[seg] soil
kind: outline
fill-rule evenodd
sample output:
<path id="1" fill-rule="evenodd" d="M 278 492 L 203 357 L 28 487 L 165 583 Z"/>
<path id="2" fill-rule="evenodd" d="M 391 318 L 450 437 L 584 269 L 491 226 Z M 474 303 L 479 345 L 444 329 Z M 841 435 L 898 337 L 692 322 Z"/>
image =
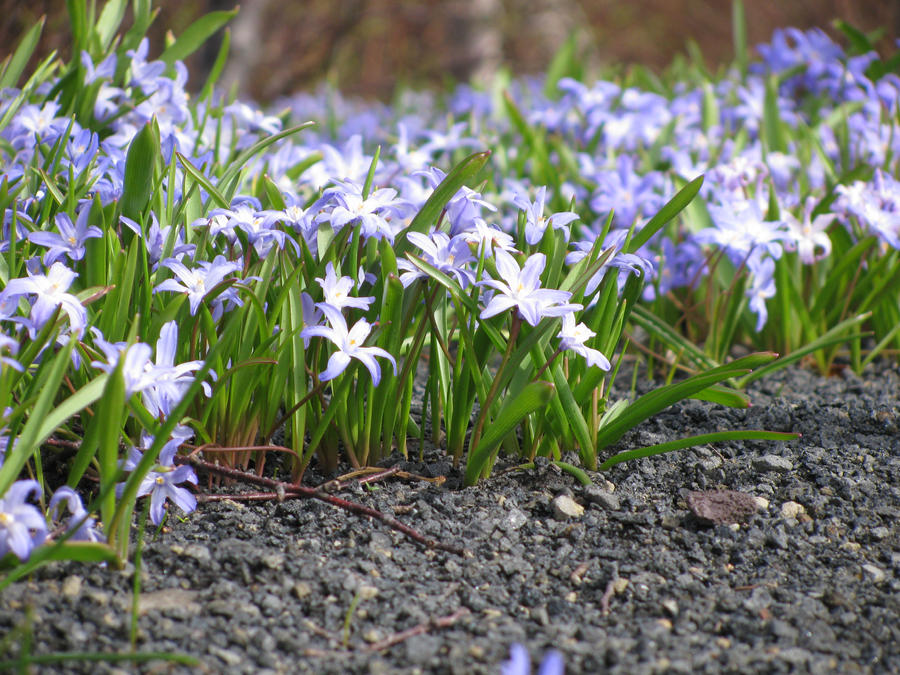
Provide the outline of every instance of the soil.
<path id="1" fill-rule="evenodd" d="M 900 672 L 900 377 L 896 368 L 883 366 L 858 377 L 848 370 L 827 379 L 798 368 L 777 373 L 749 386 L 753 407 L 740 411 L 698 401 L 682 402 L 624 437 L 617 450 L 711 431 L 750 428 L 802 432 L 797 441 L 725 443 L 619 465 L 584 487 L 551 464 L 505 473 L 502 461 L 492 479 L 462 490 L 460 473 L 435 449 L 426 449 L 426 462 L 388 461 L 420 476 L 447 476 L 443 485 L 391 476 L 372 485 L 336 493 L 395 517 L 431 539 L 468 549 L 468 555 L 428 549 L 378 522 L 311 499 L 261 503 L 209 502 L 190 515 L 171 513 L 163 531 L 147 533 L 143 555 L 137 651 L 172 651 L 197 657 L 199 667 L 156 661 L 141 664 L 68 661 L 34 668 L 37 672 L 382 673 L 497 673 L 513 642 L 525 644 L 536 662 L 549 647 L 562 651 L 568 673 L 840 672 Z M 0 637 L 30 618 L 32 655 L 74 651 L 128 652 L 134 565 L 123 570 L 58 562 L 2 592 Z M 19 639 L 0 658 L 15 658 L 25 648 Z M 757 497 L 755 510 L 736 492 Z M 329 478 L 308 473 L 309 484 Z"/>

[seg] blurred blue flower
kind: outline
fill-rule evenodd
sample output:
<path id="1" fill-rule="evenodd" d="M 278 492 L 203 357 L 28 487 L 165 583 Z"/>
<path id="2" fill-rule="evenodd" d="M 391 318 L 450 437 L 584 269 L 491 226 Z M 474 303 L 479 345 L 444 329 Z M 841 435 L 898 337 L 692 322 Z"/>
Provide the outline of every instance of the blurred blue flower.
<path id="1" fill-rule="evenodd" d="M 501 663 L 500 675 L 532 675 L 531 659 L 527 650 L 524 646 L 515 642 L 510 649 L 510 660 Z M 564 661 L 562 656 L 557 650 L 550 650 L 545 655 L 536 675 L 564 675 Z"/>
<path id="2" fill-rule="evenodd" d="M 70 514 L 66 524 L 66 531 L 76 530 L 69 539 L 73 541 L 87 541 L 92 542 L 105 541 L 104 535 L 95 528 L 96 523 L 94 519 L 90 517 L 84 507 L 80 497 L 71 487 L 63 486 L 56 490 L 51 499 L 48 508 L 48 513 L 52 519 L 56 520 L 59 516 L 63 502 L 67 506 Z"/>
<path id="3" fill-rule="evenodd" d="M 30 495 L 40 496 L 42 491 L 36 480 L 21 480 L 13 483 L 0 499 L 0 558 L 11 552 L 22 561 L 27 560 L 34 549 L 46 540 L 47 528 L 45 517 L 37 507 L 27 501 Z"/>

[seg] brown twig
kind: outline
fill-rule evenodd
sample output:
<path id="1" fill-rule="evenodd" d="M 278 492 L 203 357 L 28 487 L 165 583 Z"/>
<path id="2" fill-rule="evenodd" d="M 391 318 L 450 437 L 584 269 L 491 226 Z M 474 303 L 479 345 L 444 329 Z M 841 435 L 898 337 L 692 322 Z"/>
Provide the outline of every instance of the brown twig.
<path id="1" fill-rule="evenodd" d="M 617 578 L 614 578 L 609 581 L 603 594 L 600 601 L 602 615 L 607 616 L 610 612 L 610 601 L 615 593 Z"/>
<path id="2" fill-rule="evenodd" d="M 434 628 L 445 628 L 452 625 L 461 618 L 471 613 L 468 608 L 462 607 L 452 614 L 442 617 L 430 619 L 409 629 L 394 634 L 386 638 L 367 647 L 367 651 L 374 652 L 382 651 L 402 642 L 417 635 L 425 633 Z"/>
<path id="3" fill-rule="evenodd" d="M 374 518 L 427 548 L 442 550 L 461 555 L 467 555 L 466 549 L 460 546 L 430 539 L 392 517 L 373 508 L 326 493 L 316 488 L 311 488 L 259 476 L 208 462 L 193 456 L 175 456 L 175 464 L 187 464 L 229 478 L 275 489 L 275 498 L 295 498 L 316 499 L 353 513 Z"/>

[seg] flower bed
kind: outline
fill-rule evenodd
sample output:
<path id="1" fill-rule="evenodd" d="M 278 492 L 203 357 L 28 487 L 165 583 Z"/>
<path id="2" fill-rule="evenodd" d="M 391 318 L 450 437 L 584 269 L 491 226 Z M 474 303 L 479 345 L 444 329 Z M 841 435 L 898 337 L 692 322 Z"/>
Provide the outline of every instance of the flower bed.
<path id="1" fill-rule="evenodd" d="M 97 17 L 72 3 L 74 59 L 66 64 L 49 56 L 30 74 L 22 73 L 42 27 L 28 32 L 0 75 L 3 233 L 0 245 L 0 422 L 0 553 L 7 568 L 0 591 L 52 560 L 126 563 L 148 520 L 156 527 L 196 508 L 200 470 L 213 481 L 253 480 L 269 490 L 255 499 L 313 498 L 369 515 L 432 547 L 434 542 L 386 515 L 303 484 L 310 470 L 326 475 L 439 452 L 467 487 L 490 478 L 498 461 L 525 469 L 548 465 L 585 487 L 616 466 L 696 445 L 797 439 L 799 429 L 750 421 L 663 438 L 634 436 L 634 428 L 691 398 L 739 411 L 750 406 L 750 383 L 802 359 L 823 373 L 842 367 L 859 374 L 900 347 L 897 159 L 900 55 L 878 56 L 868 38 L 846 25 L 846 50 L 819 31 L 778 31 L 753 62 L 741 48 L 733 68 L 715 75 L 683 62 L 661 77 L 639 68 L 590 84 L 576 80 L 577 54 L 563 49 L 543 81 L 510 80 L 484 92 L 463 85 L 444 95 L 401 92 L 389 109 L 323 91 L 277 102 L 268 113 L 215 91 L 215 71 L 196 96 L 188 96 L 183 60 L 234 13 L 207 15 L 152 60 L 144 34 L 151 7 L 136 6 L 133 26 L 121 34 L 115 2 Z M 638 366 L 664 378 L 638 387 Z"/>

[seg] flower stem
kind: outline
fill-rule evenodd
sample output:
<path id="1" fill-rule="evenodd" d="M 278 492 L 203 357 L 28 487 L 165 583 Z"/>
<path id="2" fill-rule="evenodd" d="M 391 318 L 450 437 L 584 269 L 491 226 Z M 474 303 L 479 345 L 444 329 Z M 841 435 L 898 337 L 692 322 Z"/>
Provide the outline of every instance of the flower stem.
<path id="1" fill-rule="evenodd" d="M 477 447 L 491 406 L 496 395 L 502 378 L 501 376 L 509 360 L 521 326 L 521 319 L 517 313 L 514 313 L 512 321 L 507 348 L 505 352 L 500 366 L 493 380 L 491 388 L 482 404 L 470 442 L 470 452 Z"/>

